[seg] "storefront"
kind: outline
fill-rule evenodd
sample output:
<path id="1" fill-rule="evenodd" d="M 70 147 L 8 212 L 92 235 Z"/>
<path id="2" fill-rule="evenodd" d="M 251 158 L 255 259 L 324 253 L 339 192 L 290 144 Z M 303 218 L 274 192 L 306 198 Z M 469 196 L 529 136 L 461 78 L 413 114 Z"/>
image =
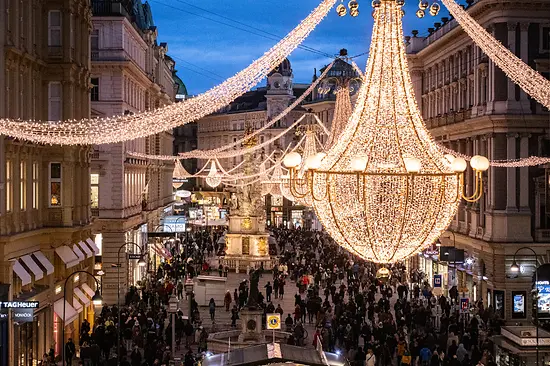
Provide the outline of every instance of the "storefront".
<path id="1" fill-rule="evenodd" d="M 536 343 L 537 345 L 537 335 L 535 326 L 507 326 L 501 328 L 501 335 L 493 337 L 495 360 L 497 365 L 502 366 L 530 366 L 536 364 L 537 356 Z M 550 366 L 550 333 L 544 330 L 539 328 L 538 333 L 538 343 L 540 344 L 538 352 L 539 361 L 539 365 Z"/>

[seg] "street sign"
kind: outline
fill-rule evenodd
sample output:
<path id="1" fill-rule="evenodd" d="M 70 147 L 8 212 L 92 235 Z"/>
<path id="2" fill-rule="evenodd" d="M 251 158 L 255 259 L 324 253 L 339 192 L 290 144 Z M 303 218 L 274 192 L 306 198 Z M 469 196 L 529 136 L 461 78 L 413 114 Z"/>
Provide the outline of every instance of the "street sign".
<path id="1" fill-rule="evenodd" d="M 139 259 L 143 256 L 141 254 L 137 253 L 130 253 L 129 252 L 128 257 L 131 260 Z"/>
<path id="2" fill-rule="evenodd" d="M 460 301 L 460 309 L 461 313 L 468 313 L 469 311 L 469 299 L 467 298 L 461 298 Z"/>
<path id="3" fill-rule="evenodd" d="M 267 314 L 266 320 L 267 324 L 267 328 L 271 330 L 276 330 L 281 329 L 281 318 L 280 314 L 276 313 L 274 314 Z"/>
<path id="4" fill-rule="evenodd" d="M 442 286 L 442 275 L 440 274 L 435 274 L 433 277 L 434 288 L 441 288 Z"/>

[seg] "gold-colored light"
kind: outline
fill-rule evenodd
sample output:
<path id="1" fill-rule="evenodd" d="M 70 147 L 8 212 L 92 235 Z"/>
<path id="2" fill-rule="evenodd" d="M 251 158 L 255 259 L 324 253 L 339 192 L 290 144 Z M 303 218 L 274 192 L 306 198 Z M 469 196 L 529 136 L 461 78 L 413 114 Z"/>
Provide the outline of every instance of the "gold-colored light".
<path id="1" fill-rule="evenodd" d="M 426 128 L 416 104 L 404 49 L 401 10 L 394 0 L 381 0 L 375 11 L 371 46 L 363 84 L 360 89 L 355 109 L 342 134 L 322 160 L 319 169 L 309 169 L 302 174 L 299 169 L 300 157 L 294 156 L 284 160 L 289 163 L 290 192 L 298 199 L 309 197 L 320 221 L 331 236 L 342 246 L 365 259 L 381 263 L 396 262 L 416 253 L 431 245 L 447 227 L 455 214 L 463 194 L 463 166 L 458 158 L 454 168 L 435 143 Z M 481 171 L 476 171 L 476 193 L 468 199 L 477 199 L 481 191 Z M 477 159 L 475 164 L 477 168 L 485 167 L 485 162 Z"/>

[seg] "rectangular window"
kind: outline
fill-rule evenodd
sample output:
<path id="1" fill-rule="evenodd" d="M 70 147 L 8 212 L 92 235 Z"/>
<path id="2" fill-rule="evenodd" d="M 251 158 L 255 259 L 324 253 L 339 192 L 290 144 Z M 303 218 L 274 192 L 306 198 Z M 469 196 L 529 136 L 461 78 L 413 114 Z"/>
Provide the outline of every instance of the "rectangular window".
<path id="1" fill-rule="evenodd" d="M 62 169 L 61 163 L 50 163 L 49 175 L 49 198 L 50 196 L 49 203 L 50 207 L 56 207 L 61 206 L 61 201 Z"/>
<path id="2" fill-rule="evenodd" d="M 27 174 L 27 166 L 25 161 L 21 161 L 20 164 L 20 209 L 21 211 L 25 211 L 27 207 L 27 193 L 26 189 L 27 185 L 26 186 Z"/>
<path id="3" fill-rule="evenodd" d="M 49 82 L 48 87 L 48 120 L 56 122 L 62 120 L 62 99 L 61 101 L 62 93 L 62 88 L 60 82 Z"/>
<path id="4" fill-rule="evenodd" d="M 33 162 L 32 169 L 32 208 L 34 209 L 38 209 L 38 205 L 39 197 L 38 193 L 39 191 L 39 166 L 38 162 Z"/>
<path id="5" fill-rule="evenodd" d="M 91 97 L 91 101 L 99 101 L 99 78 L 91 78 L 91 82 L 92 86 L 90 97 Z"/>
<path id="6" fill-rule="evenodd" d="M 13 205 L 12 198 L 12 164 L 11 160 L 6 160 L 5 166 L 6 170 L 6 180 L 5 184 L 6 200 L 6 212 L 11 212 L 13 208 L 12 205 Z"/>
<path id="7" fill-rule="evenodd" d="M 546 50 L 546 51 L 550 50 L 550 27 L 542 27 L 542 50 Z"/>
<path id="8" fill-rule="evenodd" d="M 91 208 L 98 208 L 99 206 L 99 174 L 91 174 L 90 176 L 91 192 Z"/>
<path id="9" fill-rule="evenodd" d="M 91 32 L 90 45 L 91 43 L 91 50 L 98 50 L 99 48 L 99 31 L 100 30 L 96 29 Z"/>
<path id="10" fill-rule="evenodd" d="M 57 10 L 52 10 L 48 12 L 48 46 L 61 46 L 62 42 L 61 26 L 61 11 Z"/>

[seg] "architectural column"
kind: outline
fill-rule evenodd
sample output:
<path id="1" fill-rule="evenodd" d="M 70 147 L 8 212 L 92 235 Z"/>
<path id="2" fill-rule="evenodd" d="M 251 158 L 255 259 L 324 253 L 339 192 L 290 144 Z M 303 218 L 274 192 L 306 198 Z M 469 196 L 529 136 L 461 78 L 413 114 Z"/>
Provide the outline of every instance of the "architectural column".
<path id="1" fill-rule="evenodd" d="M 529 204 L 529 167 L 520 167 L 520 201 L 519 203 L 520 211 L 530 211 Z M 529 142 L 530 134 L 522 134 L 520 137 L 520 158 L 527 158 L 529 155 Z"/>
<path id="2" fill-rule="evenodd" d="M 517 208 L 516 191 L 517 191 L 516 182 L 517 168 L 506 168 L 507 176 L 506 180 L 507 188 L 507 198 L 506 211 L 517 212 Z M 516 140 L 518 136 L 516 133 L 508 133 L 507 136 L 507 160 L 516 159 Z"/>
<path id="3" fill-rule="evenodd" d="M 484 87 L 485 93 L 485 101 L 486 105 L 485 114 L 492 114 L 495 108 L 494 104 L 495 96 L 494 87 L 495 89 L 495 65 L 493 61 L 489 58 L 486 73 L 486 78 L 484 78 L 485 83 Z M 495 29 L 494 25 L 490 25 L 487 29 L 488 33 L 495 37 Z"/>
<path id="4" fill-rule="evenodd" d="M 528 55 L 528 47 L 529 43 L 528 38 L 528 33 L 529 23 L 520 23 L 520 57 L 522 61 L 528 64 L 529 60 Z M 530 105 L 527 94 L 520 88 L 520 100 L 522 108 L 525 108 L 524 113 L 528 113 L 530 110 Z"/>
<path id="5" fill-rule="evenodd" d="M 516 84 L 508 77 L 507 84 L 507 111 L 512 113 L 519 112 L 520 107 L 516 100 Z M 513 22 L 511 23 L 507 23 L 508 31 L 508 45 L 509 49 L 513 54 L 517 54 L 516 39 L 517 22 Z"/>

